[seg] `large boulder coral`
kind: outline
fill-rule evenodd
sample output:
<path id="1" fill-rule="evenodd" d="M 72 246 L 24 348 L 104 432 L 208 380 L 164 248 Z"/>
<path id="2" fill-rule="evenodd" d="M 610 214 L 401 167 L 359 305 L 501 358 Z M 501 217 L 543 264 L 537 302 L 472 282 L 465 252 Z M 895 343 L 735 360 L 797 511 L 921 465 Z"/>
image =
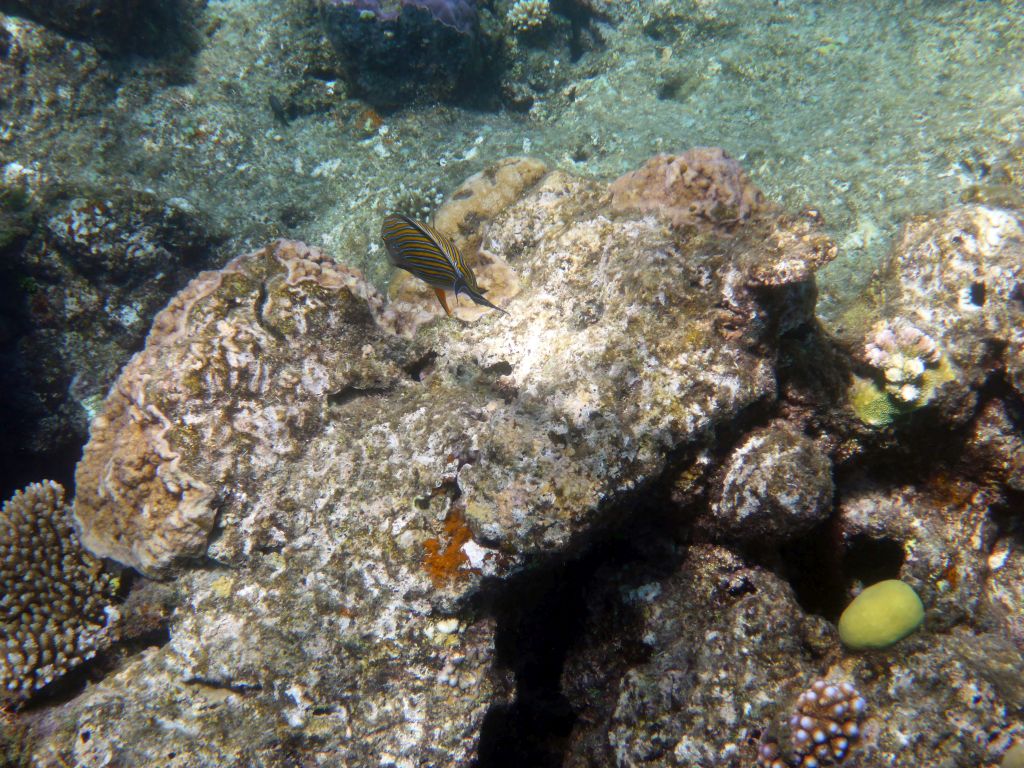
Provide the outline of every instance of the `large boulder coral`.
<path id="1" fill-rule="evenodd" d="M 69 705 L 49 744 L 63 754 L 89 730 L 88 749 L 123 757 L 135 765 L 168 765 L 167 754 L 192 750 L 223 765 L 281 760 L 282 751 L 369 766 L 388 754 L 395 763 L 464 764 L 474 757 L 485 712 L 509 698 L 509 681 L 494 666 L 494 621 L 471 610 L 470 598 L 538 557 L 571 551 L 604 528 L 622 523 L 623 501 L 663 472 L 675 450 L 714 441 L 716 425 L 775 395 L 774 348 L 779 332 L 810 315 L 807 280 L 787 284 L 783 275 L 809 276 L 813 270 L 771 269 L 821 255 L 819 236 L 802 218 L 770 217 L 722 242 L 711 232 L 681 236 L 655 217 L 609 216 L 607 189 L 597 181 L 550 172 L 488 223 L 481 247 L 515 271 L 521 290 L 506 306 L 511 316 L 492 314 L 471 324 L 439 318 L 418 327 L 355 274 L 302 244 L 280 241 L 195 280 L 156 320 L 145 351 L 130 363 L 106 402 L 78 471 L 75 514 L 89 547 L 153 574 L 178 574 L 183 603 L 170 626 L 170 640 Z M 141 711 L 175 725 L 154 735 Z M 792 237 L 795 248 L 779 253 L 772 245 Z M 189 567 L 205 551 L 205 568 Z"/>

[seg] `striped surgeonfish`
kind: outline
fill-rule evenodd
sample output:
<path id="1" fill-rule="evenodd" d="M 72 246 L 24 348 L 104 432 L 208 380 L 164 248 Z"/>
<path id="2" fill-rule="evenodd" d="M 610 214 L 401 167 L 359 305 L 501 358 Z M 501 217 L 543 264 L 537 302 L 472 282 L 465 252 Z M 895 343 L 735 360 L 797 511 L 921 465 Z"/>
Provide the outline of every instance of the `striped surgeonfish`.
<path id="1" fill-rule="evenodd" d="M 385 217 L 382 226 L 381 235 L 393 265 L 409 272 L 432 287 L 446 314 L 452 315 L 446 300 L 445 290 L 452 290 L 457 297 L 461 292 L 478 304 L 507 313 L 482 296 L 485 291 L 478 286 L 475 276 L 450 238 L 442 234 L 430 226 L 403 215 L 392 214 Z"/>

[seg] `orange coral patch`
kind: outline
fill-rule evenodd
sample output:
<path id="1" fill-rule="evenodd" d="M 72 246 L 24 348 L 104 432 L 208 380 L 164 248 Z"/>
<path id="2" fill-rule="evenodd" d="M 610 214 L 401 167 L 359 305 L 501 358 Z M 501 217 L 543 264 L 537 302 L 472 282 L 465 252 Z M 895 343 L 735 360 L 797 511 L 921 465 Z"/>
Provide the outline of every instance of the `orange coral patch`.
<path id="1" fill-rule="evenodd" d="M 461 548 L 473 537 L 461 510 L 452 509 L 444 520 L 444 531 L 442 537 L 429 539 L 424 542 L 425 555 L 424 560 L 424 567 L 435 586 L 439 587 L 478 571 L 464 567 L 468 562 L 468 558 Z"/>

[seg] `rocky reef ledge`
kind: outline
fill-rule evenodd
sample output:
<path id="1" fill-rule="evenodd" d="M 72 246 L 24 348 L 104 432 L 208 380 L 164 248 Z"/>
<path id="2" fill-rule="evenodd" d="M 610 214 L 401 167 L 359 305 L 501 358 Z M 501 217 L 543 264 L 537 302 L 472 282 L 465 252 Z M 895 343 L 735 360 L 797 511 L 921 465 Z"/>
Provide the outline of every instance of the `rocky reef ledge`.
<path id="1" fill-rule="evenodd" d="M 1019 634 L 1021 580 L 980 578 L 1003 530 L 995 519 L 1021 481 L 1021 446 L 1010 438 L 1019 398 L 955 355 L 926 402 L 874 354 L 859 362 L 866 320 L 827 333 L 814 318 L 814 272 L 837 252 L 812 211 L 792 215 L 774 209 L 721 150 L 701 149 L 655 159 L 610 186 L 515 157 L 466 181 L 434 219 L 466 251 L 488 293 L 510 316 L 463 306 L 448 320 L 415 282 L 396 280 L 390 301 L 358 274 L 303 243 L 280 240 L 197 277 L 157 316 L 145 347 L 123 370 L 96 419 L 76 477 L 74 521 L 84 547 L 145 574 L 119 612 L 129 624 L 156 593 L 172 607 L 163 641 L 130 655 L 68 701 L 31 714 L 37 765 L 160 766 L 752 765 L 776 722 L 787 721 L 801 691 L 834 690 L 817 678 L 843 681 L 838 696 L 871 708 L 859 749 L 881 763 L 901 750 L 919 765 L 975 765 L 1004 749 L 1021 726 L 1006 713 L 1020 706 Z M 910 580 L 945 639 L 911 636 L 896 655 L 872 659 L 843 651 L 831 622 L 854 587 L 875 576 Z M 931 439 L 947 404 L 976 470 L 986 466 L 986 482 L 966 483 L 956 471 L 896 490 L 871 468 L 901 440 Z M 898 373 L 919 378 L 943 359 L 919 338 L 878 326 L 876 348 L 903 344 L 923 357 Z M 854 405 L 855 367 L 889 409 L 874 425 Z M 976 693 L 973 704 L 937 690 L 939 679 Z M 1021 552 L 1006 550 L 1004 572 L 1021 572 Z M 945 720 L 960 705 L 963 724 Z"/>

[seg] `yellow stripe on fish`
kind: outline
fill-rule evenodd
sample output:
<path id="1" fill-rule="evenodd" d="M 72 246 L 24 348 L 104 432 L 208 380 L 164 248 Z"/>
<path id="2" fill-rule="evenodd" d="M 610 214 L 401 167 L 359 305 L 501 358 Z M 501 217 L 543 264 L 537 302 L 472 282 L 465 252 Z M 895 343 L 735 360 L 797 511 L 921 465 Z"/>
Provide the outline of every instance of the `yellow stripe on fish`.
<path id="1" fill-rule="evenodd" d="M 457 296 L 462 292 L 476 303 L 507 313 L 483 297 L 484 290 L 479 287 L 474 274 L 450 238 L 439 232 L 429 225 L 400 214 L 387 215 L 382 223 L 381 234 L 392 264 L 409 272 L 432 287 L 446 313 L 451 315 L 445 296 L 444 290 L 452 290 Z"/>

